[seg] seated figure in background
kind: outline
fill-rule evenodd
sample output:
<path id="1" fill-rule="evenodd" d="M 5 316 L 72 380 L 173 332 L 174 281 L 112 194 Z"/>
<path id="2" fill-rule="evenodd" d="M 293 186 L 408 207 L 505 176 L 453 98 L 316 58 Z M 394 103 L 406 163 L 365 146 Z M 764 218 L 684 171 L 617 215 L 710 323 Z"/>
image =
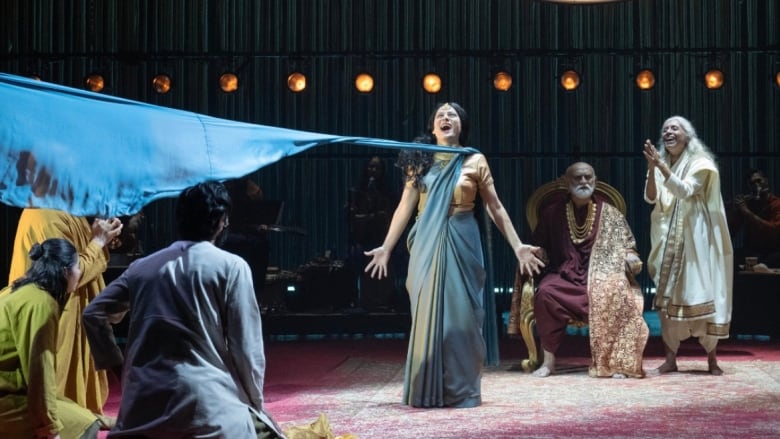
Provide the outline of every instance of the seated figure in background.
<path id="1" fill-rule="evenodd" d="M 743 234 L 743 256 L 757 257 L 759 262 L 771 267 L 780 267 L 780 198 L 774 195 L 769 188 L 769 182 L 763 171 L 755 169 L 750 172 L 746 182 L 749 192 L 741 195 L 737 195 L 727 209 L 727 216 L 729 228 L 732 236 L 742 230 Z"/>
<path id="2" fill-rule="evenodd" d="M 260 204 L 264 198 L 262 188 L 249 177 L 238 178 L 224 183 L 229 193 L 232 203 L 232 211 L 229 228 L 226 232 L 222 248 L 243 258 L 249 265 L 252 272 L 253 287 L 258 305 L 263 309 L 267 304 L 263 303 L 263 293 L 265 286 L 265 279 L 269 263 L 270 253 L 270 244 L 265 227 L 272 224 L 261 224 L 257 219 L 257 210 L 263 208 Z"/>
<path id="3" fill-rule="evenodd" d="M 593 197 L 596 184 L 596 174 L 589 164 L 580 162 L 572 165 L 567 169 L 565 177 L 570 196 L 561 202 L 549 205 L 542 212 L 538 225 L 534 231 L 532 242 L 546 251 L 547 267 L 542 275 L 534 301 L 537 328 L 544 354 L 543 365 L 532 374 L 540 378 L 555 373 L 556 354 L 569 321 L 588 321 L 590 330 L 590 343 L 592 358 L 589 375 L 600 377 L 643 377 L 642 356 L 650 332 L 643 318 L 644 301 L 638 287 L 630 281 L 641 271 L 642 263 L 635 248 L 635 239 L 623 215 L 612 205 Z"/>

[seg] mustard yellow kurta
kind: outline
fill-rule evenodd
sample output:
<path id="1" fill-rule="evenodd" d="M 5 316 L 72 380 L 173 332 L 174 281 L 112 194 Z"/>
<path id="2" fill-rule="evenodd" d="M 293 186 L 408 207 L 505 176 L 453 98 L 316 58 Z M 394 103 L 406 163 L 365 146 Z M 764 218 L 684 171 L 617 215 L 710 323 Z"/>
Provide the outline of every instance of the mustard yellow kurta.
<path id="1" fill-rule="evenodd" d="M 15 438 L 43 437 L 59 434 L 62 439 L 79 438 L 97 419 L 94 414 L 70 401 L 57 397 L 54 363 L 59 312 L 58 305 L 51 295 L 34 284 L 26 284 L 10 294 L 10 288 L 4 290 L 0 302 L 0 430 L 2 437 Z"/>
<path id="2" fill-rule="evenodd" d="M 25 209 L 20 218 L 17 229 L 9 277 L 9 284 L 24 274 L 31 264 L 28 255 L 32 245 L 50 238 L 63 238 L 69 240 L 76 248 L 79 253 L 79 263 L 83 274 L 76 291 L 68 297 L 59 322 L 56 375 L 58 393 L 72 400 L 94 413 L 101 414 L 108 395 L 108 384 L 106 372 L 96 370 L 89 345 L 81 324 L 81 315 L 88 304 L 105 286 L 102 274 L 106 269 L 108 261 L 108 250 L 91 242 L 92 238 L 91 226 L 85 218 L 73 216 L 61 211 L 46 209 Z"/>

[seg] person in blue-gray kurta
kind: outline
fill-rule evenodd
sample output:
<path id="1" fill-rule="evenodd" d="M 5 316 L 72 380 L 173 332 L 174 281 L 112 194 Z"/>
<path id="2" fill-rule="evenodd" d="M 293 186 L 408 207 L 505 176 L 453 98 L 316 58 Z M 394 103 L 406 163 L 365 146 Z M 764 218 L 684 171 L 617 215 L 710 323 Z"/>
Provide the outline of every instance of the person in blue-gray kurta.
<path id="1" fill-rule="evenodd" d="M 231 203 L 227 189 L 221 183 L 205 182 L 185 189 L 179 197 L 176 215 L 180 239 L 168 247 L 132 263 L 121 276 L 109 284 L 84 311 L 83 320 L 97 367 L 107 368 L 122 363 L 123 356 L 114 339 L 110 323 L 112 315 L 126 311 L 130 320 L 122 376 L 122 397 L 117 422 L 108 437 L 184 438 L 203 437 L 246 438 L 278 438 L 284 436 L 264 408 L 263 389 L 265 366 L 261 316 L 254 293 L 250 268 L 243 259 L 216 246 L 228 225 Z"/>
<path id="2" fill-rule="evenodd" d="M 460 150 L 467 140 L 469 125 L 467 113 L 457 103 L 444 103 L 437 107 L 429 120 L 427 131 L 419 141 L 454 148 L 453 152 L 422 153 L 413 151 L 409 154 L 402 153 L 399 165 L 405 174 L 406 184 L 382 246 L 365 253 L 372 258 L 364 270 L 379 278 L 387 275 L 388 259 L 416 209 L 419 215 L 408 237 L 410 257 L 406 286 L 410 296 L 412 323 L 405 373 L 403 403 L 415 407 L 474 407 L 481 404 L 481 376 L 486 350 L 482 332 L 485 315 L 483 296 L 486 276 L 480 234 L 474 211 L 477 194 L 481 197 L 487 212 L 513 249 L 521 271 L 528 273 L 538 273 L 543 264 L 537 257 L 538 247 L 522 244 L 494 188 L 492 175 L 485 156 L 470 150 Z"/>

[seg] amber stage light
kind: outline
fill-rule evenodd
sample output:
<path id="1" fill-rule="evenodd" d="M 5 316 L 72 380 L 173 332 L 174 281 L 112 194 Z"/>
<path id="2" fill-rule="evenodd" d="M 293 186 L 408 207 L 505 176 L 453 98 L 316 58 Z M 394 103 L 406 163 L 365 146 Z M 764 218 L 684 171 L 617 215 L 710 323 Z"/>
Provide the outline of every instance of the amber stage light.
<path id="1" fill-rule="evenodd" d="M 568 91 L 572 91 L 578 88 L 580 84 L 580 76 L 576 71 L 572 70 L 567 70 L 562 73 L 560 81 L 561 85 L 564 89 Z"/>
<path id="2" fill-rule="evenodd" d="M 778 87 L 780 87 L 780 71 L 778 71 L 775 76 L 775 82 Z"/>
<path id="3" fill-rule="evenodd" d="M 239 85 L 239 80 L 236 74 L 229 72 L 221 75 L 219 79 L 220 89 L 226 93 L 230 93 L 234 92 L 238 89 Z"/>
<path id="4" fill-rule="evenodd" d="M 716 69 L 712 69 L 707 72 L 704 77 L 705 84 L 708 89 L 718 89 L 722 87 L 724 83 L 724 76 L 721 70 Z"/>
<path id="5" fill-rule="evenodd" d="M 355 79 L 355 87 L 359 92 L 364 93 L 368 93 L 372 91 L 374 86 L 374 79 L 370 74 L 366 73 L 360 73 Z"/>
<path id="6" fill-rule="evenodd" d="M 86 88 L 91 91 L 95 92 L 99 92 L 103 90 L 105 85 L 105 81 L 102 76 L 98 74 L 92 73 L 86 77 L 85 82 Z"/>
<path id="7" fill-rule="evenodd" d="M 637 73 L 635 80 L 637 87 L 642 90 L 649 90 L 653 88 L 655 84 L 655 79 L 654 75 L 652 71 L 648 69 L 644 69 Z"/>
<path id="8" fill-rule="evenodd" d="M 159 74 L 153 78 L 152 83 L 153 88 L 156 93 L 161 94 L 165 94 L 169 92 L 171 88 L 171 80 L 169 76 L 165 74 Z"/>
<path id="9" fill-rule="evenodd" d="M 300 72 L 296 72 L 289 75 L 287 79 L 287 84 L 289 89 L 293 92 L 297 93 L 303 91 L 306 87 L 306 76 Z"/>
<path id="10" fill-rule="evenodd" d="M 494 76 L 493 83 L 495 89 L 501 91 L 507 91 L 511 88 L 512 84 L 512 77 L 509 73 L 504 71 L 500 71 Z"/>
<path id="11" fill-rule="evenodd" d="M 433 94 L 438 93 L 442 87 L 442 83 L 441 79 L 437 74 L 433 73 L 429 73 L 424 76 L 423 81 L 423 87 L 426 92 Z"/>

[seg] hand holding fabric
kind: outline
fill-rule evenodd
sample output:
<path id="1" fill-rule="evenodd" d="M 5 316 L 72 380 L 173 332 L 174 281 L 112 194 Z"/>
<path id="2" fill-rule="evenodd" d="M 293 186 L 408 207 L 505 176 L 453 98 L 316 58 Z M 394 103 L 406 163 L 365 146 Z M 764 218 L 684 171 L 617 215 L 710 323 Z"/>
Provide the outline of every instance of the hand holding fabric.
<path id="1" fill-rule="evenodd" d="M 92 241 L 97 243 L 102 247 L 120 235 L 123 227 L 123 225 L 118 218 L 115 217 L 110 219 L 95 219 L 92 224 Z"/>

